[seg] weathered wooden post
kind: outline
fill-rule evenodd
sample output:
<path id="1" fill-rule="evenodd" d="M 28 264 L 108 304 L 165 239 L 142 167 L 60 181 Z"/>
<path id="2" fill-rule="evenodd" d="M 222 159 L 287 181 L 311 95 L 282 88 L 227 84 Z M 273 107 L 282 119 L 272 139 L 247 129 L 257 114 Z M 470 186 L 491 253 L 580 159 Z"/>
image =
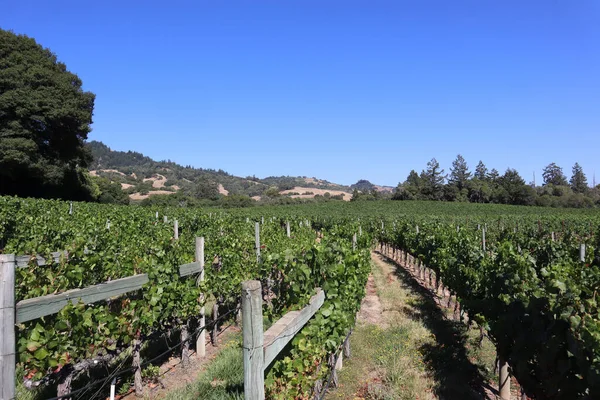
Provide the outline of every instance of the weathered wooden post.
<path id="1" fill-rule="evenodd" d="M 358 230 L 359 236 L 362 236 L 362 228 L 359 224 L 359 232 Z"/>
<path id="2" fill-rule="evenodd" d="M 292 237 L 291 236 L 290 225 L 289 221 L 286 221 L 286 233 L 288 238 Z"/>
<path id="3" fill-rule="evenodd" d="M 551 241 L 554 242 L 555 240 L 555 235 L 553 230 L 551 233 Z"/>
<path id="4" fill-rule="evenodd" d="M 196 350 L 199 357 L 205 357 L 206 353 L 206 332 L 205 309 L 205 300 L 206 298 L 204 293 L 202 293 L 199 300 L 203 303 L 200 312 L 200 332 L 197 338 L 196 345 Z M 204 237 L 196 237 L 195 250 L 195 255 L 196 261 L 200 263 L 200 271 L 197 283 L 198 285 L 205 280 L 204 263 Z"/>
<path id="5" fill-rule="evenodd" d="M 159 217 L 159 213 L 160 212 L 156 211 L 155 216 L 155 217 L 158 222 Z"/>
<path id="6" fill-rule="evenodd" d="M 502 400 L 511 400 L 510 383 L 510 376 L 508 370 L 508 363 L 503 359 L 499 357 L 499 393 Z"/>
<path id="7" fill-rule="evenodd" d="M 137 334 L 132 343 L 132 366 L 134 370 L 134 385 L 135 395 L 138 397 L 143 397 L 143 385 L 141 369 L 141 358 L 140 354 L 141 346 L 141 341 Z"/>
<path id="8" fill-rule="evenodd" d="M 15 273 L 16 259 L 14 254 L 0 254 L 0 336 L 2 339 L 0 341 L 0 399 L 5 400 L 14 400 L 16 395 L 15 382 L 16 349 L 15 334 Z"/>
<path id="9" fill-rule="evenodd" d="M 73 213 L 73 204 L 74 203 L 70 202 L 69 211 L 69 215 L 72 215 Z"/>
<path id="10" fill-rule="evenodd" d="M 243 353 L 244 375 L 244 398 L 248 400 L 264 400 L 265 396 L 264 389 L 264 357 L 263 346 L 264 340 L 262 308 L 262 293 L 261 282 L 254 280 L 242 282 L 242 308 L 243 330 Z"/>
<path id="11" fill-rule="evenodd" d="M 343 350 L 340 350 L 340 351 L 338 354 L 337 360 L 335 366 L 335 370 L 337 371 L 341 371 L 343 368 Z"/>
<path id="12" fill-rule="evenodd" d="M 486 238 L 485 236 L 486 230 L 485 227 L 482 231 L 482 242 L 483 250 L 485 253 L 486 249 Z"/>
<path id="13" fill-rule="evenodd" d="M 353 233 L 352 244 L 352 248 L 354 252 L 356 250 L 357 242 L 357 237 L 356 232 L 354 235 Z"/>
<path id="14" fill-rule="evenodd" d="M 163 222 L 166 223 L 168 222 L 168 218 L 165 214 L 165 216 L 163 216 Z"/>
<path id="15" fill-rule="evenodd" d="M 585 262 L 586 249 L 586 245 L 585 244 L 581 244 L 580 247 L 580 258 L 581 262 Z"/>
<path id="16" fill-rule="evenodd" d="M 258 222 L 255 225 L 255 246 L 256 250 L 257 262 L 260 263 L 260 259 L 261 255 L 260 250 L 260 226 Z"/>
<path id="17" fill-rule="evenodd" d="M 190 362 L 189 359 L 189 346 L 190 342 L 188 320 L 182 322 L 180 334 L 180 339 L 182 344 L 181 349 L 181 353 L 182 367 L 184 368 L 188 367 Z M 177 240 L 179 239 L 179 232 L 178 221 L 176 218 L 174 221 L 174 239 Z"/>

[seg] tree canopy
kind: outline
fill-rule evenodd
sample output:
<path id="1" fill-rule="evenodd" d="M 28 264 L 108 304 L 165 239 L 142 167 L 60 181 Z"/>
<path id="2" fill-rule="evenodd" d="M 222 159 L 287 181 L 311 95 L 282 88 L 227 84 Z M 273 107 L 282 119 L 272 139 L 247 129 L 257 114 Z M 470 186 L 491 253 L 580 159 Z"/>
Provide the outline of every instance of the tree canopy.
<path id="1" fill-rule="evenodd" d="M 543 174 L 544 184 L 547 185 L 551 184 L 557 186 L 567 186 L 567 181 L 564 175 L 561 167 L 554 163 L 551 163 L 543 169 Z"/>
<path id="2" fill-rule="evenodd" d="M 576 193 L 585 193 L 589 190 L 586 176 L 583 171 L 582 167 L 576 162 L 572 169 L 572 176 L 570 182 L 572 190 Z"/>
<path id="3" fill-rule="evenodd" d="M 462 155 L 458 154 L 456 159 L 454 160 L 450 169 L 450 175 L 448 180 L 449 184 L 456 185 L 459 191 L 466 187 L 467 183 L 471 176 L 471 172 L 470 172 L 466 161 Z"/>
<path id="4" fill-rule="evenodd" d="M 481 203 L 496 203 L 520 205 L 531 205 L 561 207 L 592 207 L 600 204 L 600 185 L 596 188 L 590 188 L 582 168 L 577 162 L 573 167 L 569 186 L 561 168 L 553 162 L 544 168 L 544 186 L 536 186 L 532 183 L 528 185 L 515 169 L 510 168 L 502 175 L 494 168 L 488 170 L 483 161 L 479 161 L 473 174 L 469 171 L 467 161 L 459 154 L 453 162 L 448 177 L 447 183 L 444 184 L 444 171 L 434 157 L 427 165 L 427 169 L 422 171 L 420 175 L 413 169 L 404 182 L 398 184 L 392 196 L 392 200 L 428 200 L 467 201 Z"/>
<path id="5" fill-rule="evenodd" d="M 0 29 L 0 194 L 43 197 L 59 197 L 73 199 L 91 199 L 92 191 L 89 178 L 84 169 L 92 159 L 83 145 L 91 128 L 95 94 L 82 90 L 82 82 L 78 76 L 68 71 L 66 65 L 58 61 L 56 56 L 48 49 L 44 48 L 31 38 Z"/>

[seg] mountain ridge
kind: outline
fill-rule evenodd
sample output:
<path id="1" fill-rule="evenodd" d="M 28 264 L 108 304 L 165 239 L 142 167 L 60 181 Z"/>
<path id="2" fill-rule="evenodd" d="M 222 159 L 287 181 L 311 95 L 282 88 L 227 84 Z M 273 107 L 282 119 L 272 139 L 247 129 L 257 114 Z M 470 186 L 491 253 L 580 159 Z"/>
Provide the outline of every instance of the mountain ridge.
<path id="1" fill-rule="evenodd" d="M 366 180 L 359 180 L 355 185 L 342 185 L 314 177 L 300 176 L 271 176 L 260 179 L 254 176 L 241 177 L 230 174 L 221 169 L 217 170 L 183 166 L 170 160 L 157 161 L 136 151 L 116 151 L 100 141 L 91 141 L 85 144 L 94 158 L 88 169 L 91 175 L 103 177 L 121 184 L 121 188 L 135 201 L 143 200 L 153 195 L 172 194 L 179 192 L 197 197 L 207 197 L 237 195 L 244 195 L 258 200 L 263 196 L 276 194 L 298 198 L 309 198 L 329 192 L 330 196 L 338 196 L 344 200 L 350 200 L 353 190 L 366 191 L 391 192 L 394 188 L 389 186 L 375 185 Z M 205 189 L 208 193 L 197 193 Z"/>

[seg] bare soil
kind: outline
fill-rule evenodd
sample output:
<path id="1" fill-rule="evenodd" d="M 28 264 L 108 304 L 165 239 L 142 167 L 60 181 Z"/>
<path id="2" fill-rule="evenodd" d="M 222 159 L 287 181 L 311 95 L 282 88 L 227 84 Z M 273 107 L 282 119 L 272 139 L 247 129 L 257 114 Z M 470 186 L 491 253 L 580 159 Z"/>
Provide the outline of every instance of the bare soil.
<path id="1" fill-rule="evenodd" d="M 295 192 L 300 193 L 299 195 L 292 195 L 289 197 L 296 198 L 314 198 L 315 195 L 323 195 L 328 192 L 333 196 L 336 195 L 343 195 L 343 200 L 347 201 L 351 200 L 352 194 L 347 192 L 337 190 L 323 189 L 307 187 L 302 187 L 298 186 L 289 190 L 285 190 L 280 192 L 280 194 L 284 195 Z M 314 194 L 310 195 L 302 194 L 307 192 L 311 192 Z"/>
<path id="2" fill-rule="evenodd" d="M 230 340 L 231 336 L 241 331 L 239 327 L 232 325 L 223 329 L 218 336 L 218 347 L 213 346 L 208 335 L 206 345 L 206 356 L 200 360 L 195 351 L 190 350 L 190 366 L 184 369 L 180 357 L 172 357 L 166 362 L 160 366 L 160 371 L 158 383 L 145 383 L 144 388 L 144 400 L 153 400 L 162 398 L 169 392 L 184 387 L 197 381 L 199 374 L 203 372 L 209 363 L 216 357 L 223 347 L 224 344 Z M 121 399 L 131 400 L 138 399 L 133 390 L 123 396 L 116 396 L 116 400 Z"/>
<path id="3" fill-rule="evenodd" d="M 381 326 L 388 325 L 383 320 L 383 307 L 378 295 L 374 279 L 372 275 L 369 276 L 366 288 L 366 295 L 363 300 L 357 318 L 357 324 L 371 324 Z"/>

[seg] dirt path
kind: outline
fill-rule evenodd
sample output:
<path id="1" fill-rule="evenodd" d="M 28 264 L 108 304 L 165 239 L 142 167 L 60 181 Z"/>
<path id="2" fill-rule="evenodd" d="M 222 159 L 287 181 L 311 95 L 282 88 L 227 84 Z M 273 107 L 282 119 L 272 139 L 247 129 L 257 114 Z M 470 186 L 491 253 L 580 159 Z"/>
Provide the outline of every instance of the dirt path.
<path id="1" fill-rule="evenodd" d="M 373 275 L 371 274 L 368 278 L 366 289 L 366 295 L 363 300 L 357 318 L 357 323 L 362 325 L 367 324 L 379 325 L 380 327 L 383 323 L 383 307 L 378 295 Z"/>
<path id="2" fill-rule="evenodd" d="M 465 325 L 451 319 L 451 312 L 440 308 L 436 295 L 424 286 L 420 280 L 392 258 L 378 252 L 372 252 L 372 273 L 367 283 L 366 294 L 357 317 L 357 324 L 351 339 L 352 357 L 344 362 L 344 369 L 339 372 L 340 386 L 329 393 L 326 399 L 415 399 L 424 400 L 447 399 L 495 399 L 491 385 L 491 371 L 495 357 L 488 343 L 480 349 L 476 344 L 478 336 L 474 329 L 469 330 Z"/>
<path id="3" fill-rule="evenodd" d="M 217 340 L 219 346 L 213 346 L 208 335 L 206 345 L 206 357 L 200 359 L 197 355 L 195 351 L 190 351 L 190 366 L 185 369 L 182 366 L 180 357 L 171 357 L 160 366 L 158 382 L 149 383 L 145 383 L 144 388 L 144 400 L 150 400 L 161 399 L 168 393 L 174 390 L 184 387 L 197 381 L 198 375 L 204 371 L 209 363 L 214 360 L 227 343 L 234 338 L 241 332 L 239 326 L 231 325 L 219 332 Z M 124 396 L 117 396 L 117 399 L 123 399 L 130 400 L 139 399 L 132 390 Z"/>

